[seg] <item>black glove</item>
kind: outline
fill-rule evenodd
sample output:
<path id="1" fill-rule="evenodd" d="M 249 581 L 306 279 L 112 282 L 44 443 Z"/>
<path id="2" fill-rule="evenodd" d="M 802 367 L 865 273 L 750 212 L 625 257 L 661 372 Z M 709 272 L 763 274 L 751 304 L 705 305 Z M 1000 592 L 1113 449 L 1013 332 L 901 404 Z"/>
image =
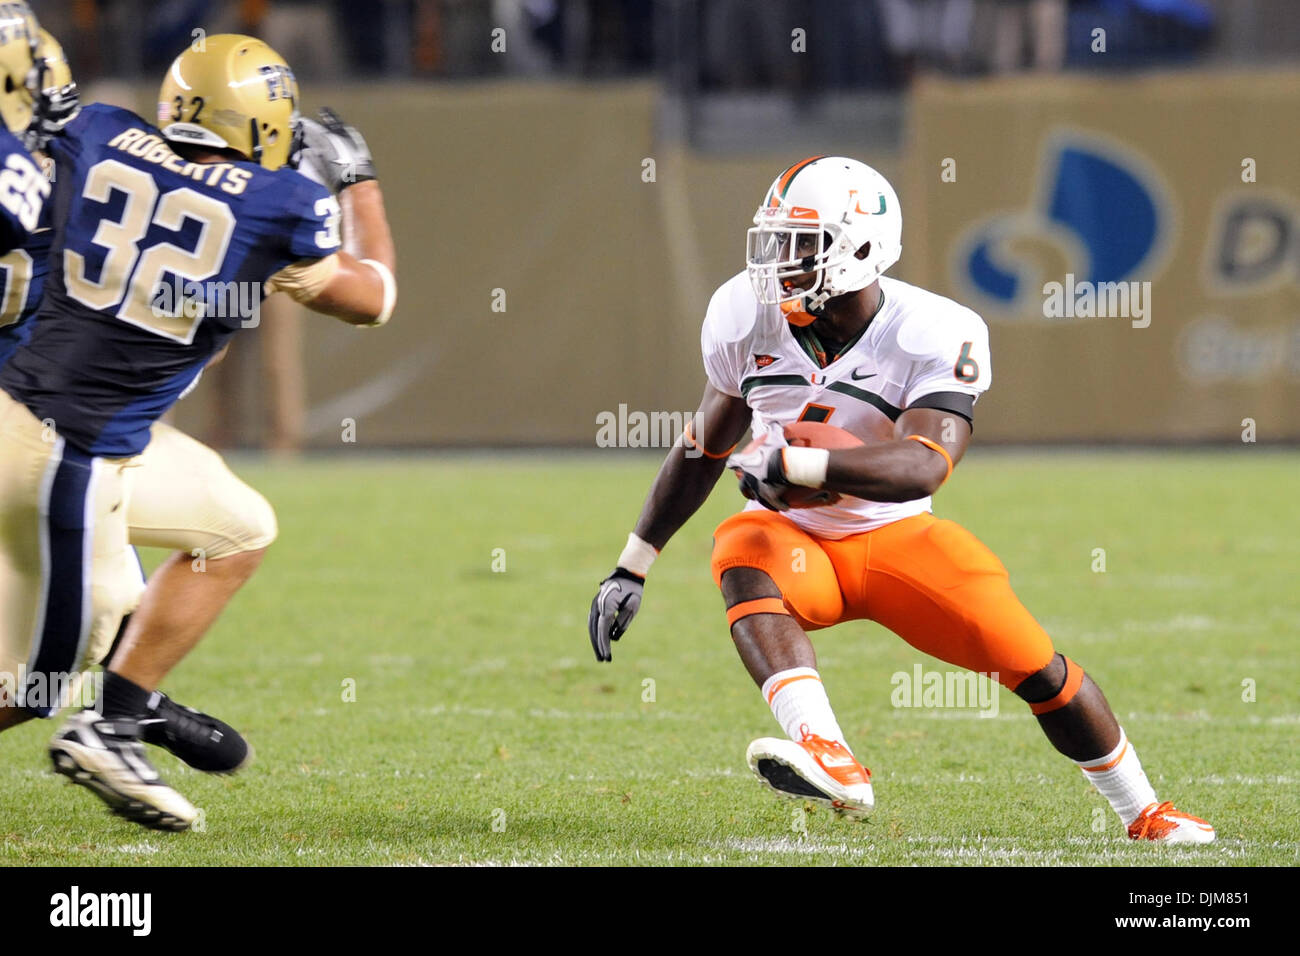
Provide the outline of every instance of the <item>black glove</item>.
<path id="1" fill-rule="evenodd" d="M 601 582 L 600 588 L 591 605 L 588 622 L 589 636 L 598 661 L 607 662 L 612 660 L 611 641 L 617 641 L 626 631 L 631 621 L 639 609 L 644 591 L 644 578 L 618 566 L 608 577 Z"/>
<path id="2" fill-rule="evenodd" d="M 44 151 L 50 139 L 59 133 L 80 111 L 79 91 L 75 82 L 65 86 L 48 88 L 35 93 L 33 97 L 33 113 L 31 122 L 21 137 L 24 147 L 30 152 Z"/>
<path id="3" fill-rule="evenodd" d="M 301 119 L 294 135 L 294 144 L 291 148 L 291 165 L 316 179 L 336 194 L 352 185 L 377 178 L 373 158 L 366 142 L 357 129 L 344 123 L 337 114 L 328 108 L 321 108 L 319 122 L 308 118 Z"/>

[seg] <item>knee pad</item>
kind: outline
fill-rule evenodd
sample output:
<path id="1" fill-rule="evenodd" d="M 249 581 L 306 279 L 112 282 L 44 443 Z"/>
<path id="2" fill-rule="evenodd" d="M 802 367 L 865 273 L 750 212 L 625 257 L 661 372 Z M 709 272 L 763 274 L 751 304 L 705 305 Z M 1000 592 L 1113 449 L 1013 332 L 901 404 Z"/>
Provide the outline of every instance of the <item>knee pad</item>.
<path id="1" fill-rule="evenodd" d="M 723 574 L 732 568 L 745 567 L 764 572 L 771 578 L 787 606 L 778 610 L 752 611 L 748 613 L 788 613 L 801 623 L 808 622 L 815 627 L 829 626 L 839 620 L 845 608 L 834 565 L 817 541 L 784 517 L 769 512 L 745 511 L 726 519 L 715 531 L 711 565 L 715 583 L 720 587 Z"/>
<path id="2" fill-rule="evenodd" d="M 238 486 L 238 494 L 227 495 L 227 521 L 220 536 L 215 537 L 206 552 L 209 560 L 266 548 L 278 537 L 278 523 L 273 507 L 259 492 L 235 478 Z"/>
<path id="3" fill-rule="evenodd" d="M 266 499 L 232 472 L 217 452 L 168 426 L 156 424 L 151 442 L 141 456 L 127 516 L 132 544 L 182 551 L 211 560 L 268 547 L 278 533 L 274 511 Z"/>
<path id="4" fill-rule="evenodd" d="M 751 513 L 743 512 L 722 524 L 715 531 L 711 564 L 715 583 L 720 586 L 722 575 L 733 567 L 749 567 L 771 574 L 773 563 L 773 556 L 783 544 L 778 528 L 771 527 L 762 521 L 749 518 Z"/>

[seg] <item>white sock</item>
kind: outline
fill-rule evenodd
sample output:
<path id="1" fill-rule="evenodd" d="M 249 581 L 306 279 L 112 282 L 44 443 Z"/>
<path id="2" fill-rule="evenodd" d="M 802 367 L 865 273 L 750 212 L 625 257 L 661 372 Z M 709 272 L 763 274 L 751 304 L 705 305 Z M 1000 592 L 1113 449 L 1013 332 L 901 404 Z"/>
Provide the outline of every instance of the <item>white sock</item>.
<path id="1" fill-rule="evenodd" d="M 1134 748 L 1121 727 L 1121 737 L 1115 749 L 1104 757 L 1078 763 L 1086 779 L 1106 797 L 1127 828 L 1147 806 L 1157 802 L 1155 793 L 1144 771 Z"/>
<path id="2" fill-rule="evenodd" d="M 763 683 L 762 692 L 776 719 L 791 740 L 799 741 L 803 738 L 805 729 L 812 734 L 847 745 L 831 707 L 818 672 L 814 668 L 799 667 L 776 672 Z"/>

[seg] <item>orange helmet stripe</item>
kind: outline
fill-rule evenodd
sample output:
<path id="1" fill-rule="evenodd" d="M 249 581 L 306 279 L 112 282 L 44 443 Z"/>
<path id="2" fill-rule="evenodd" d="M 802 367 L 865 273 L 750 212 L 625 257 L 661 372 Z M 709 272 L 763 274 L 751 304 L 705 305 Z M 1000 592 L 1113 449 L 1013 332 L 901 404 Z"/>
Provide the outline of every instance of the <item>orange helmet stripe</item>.
<path id="1" fill-rule="evenodd" d="M 824 155 L 816 155 L 804 159 L 787 168 L 779 178 L 772 195 L 770 205 L 777 205 L 780 198 L 783 198 L 793 179 L 800 171 L 819 159 L 825 158 Z"/>

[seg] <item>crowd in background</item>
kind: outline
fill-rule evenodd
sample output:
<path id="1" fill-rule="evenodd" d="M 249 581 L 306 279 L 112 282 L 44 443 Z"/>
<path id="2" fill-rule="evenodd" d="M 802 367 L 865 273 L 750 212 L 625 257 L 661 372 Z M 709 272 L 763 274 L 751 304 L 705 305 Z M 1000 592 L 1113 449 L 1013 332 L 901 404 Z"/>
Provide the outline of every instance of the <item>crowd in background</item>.
<path id="1" fill-rule="evenodd" d="M 1290 57 L 1300 51 L 1300 13 L 1294 0 L 43 0 L 41 19 L 62 38 L 86 78 L 153 75 L 190 41 L 197 23 L 210 32 L 239 31 L 261 36 L 282 52 L 304 78 L 376 77 L 469 78 L 511 74 L 604 78 L 659 73 L 677 85 L 700 91 L 783 89 L 898 89 L 920 68 L 970 76 L 1019 70 L 1108 69 L 1227 58 Z M 797 30 L 803 30 L 804 56 L 793 56 Z M 1096 29 L 1105 30 L 1105 55 L 1096 51 Z"/>
<path id="2" fill-rule="evenodd" d="M 824 92 L 862 93 L 845 98 L 876 107 L 851 113 L 855 130 L 879 151 L 901 141 L 901 92 L 919 72 L 979 76 L 1020 71 L 1106 70 L 1199 64 L 1295 61 L 1300 54 L 1300 0 L 311 0 L 40 0 L 39 17 L 64 43 L 77 76 L 99 99 L 127 104 L 139 102 L 131 83 L 155 84 L 175 55 L 200 37 L 195 31 L 248 33 L 262 37 L 284 55 L 307 85 L 351 80 L 463 81 L 504 76 L 595 80 L 656 76 L 672 93 L 682 135 L 702 150 L 783 148 L 771 138 L 786 124 L 798 145 L 831 134 L 843 141 L 842 113 L 779 107 L 778 98 L 805 105 Z M 307 412 L 301 315 L 271 299 L 267 308 L 284 310 L 207 375 L 206 388 L 222 394 L 205 437 L 220 448 L 250 441 L 229 411 L 260 387 L 267 403 L 261 439 L 273 451 L 290 452 L 301 444 Z M 1105 54 L 1095 52 L 1096 30 L 1104 30 Z M 756 94 L 746 110 L 734 94 Z"/>

